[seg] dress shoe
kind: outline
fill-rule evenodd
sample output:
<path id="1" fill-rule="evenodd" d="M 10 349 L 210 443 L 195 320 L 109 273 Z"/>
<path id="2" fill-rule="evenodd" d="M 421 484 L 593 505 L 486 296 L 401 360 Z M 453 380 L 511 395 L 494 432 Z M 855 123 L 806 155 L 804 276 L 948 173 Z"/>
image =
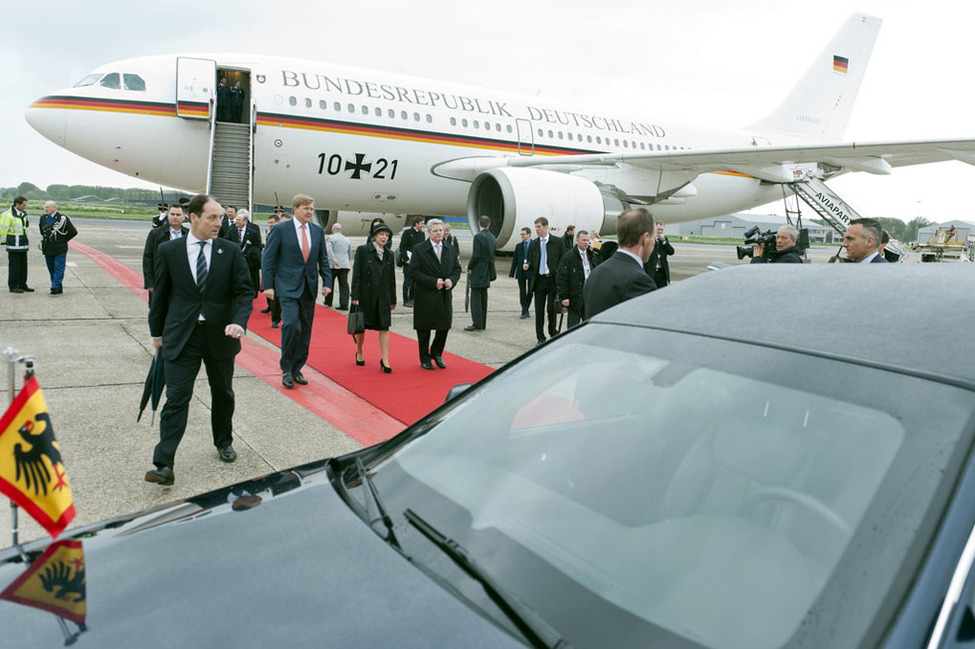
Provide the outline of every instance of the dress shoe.
<path id="1" fill-rule="evenodd" d="M 356 352 L 355 357 L 355 362 L 357 366 L 364 366 L 365 364 L 364 358 L 360 358 L 360 353 Z"/>
<path id="2" fill-rule="evenodd" d="M 294 382 L 300 385 L 308 385 L 308 381 L 303 375 L 300 371 L 293 373 Z"/>
<path id="3" fill-rule="evenodd" d="M 270 313 L 271 309 L 269 308 L 265 308 L 260 310 L 260 313 L 265 314 L 266 314 Z"/>
<path id="4" fill-rule="evenodd" d="M 530 314 L 526 312 L 527 313 L 523 313 L 520 315 L 520 319 L 526 319 L 530 317 Z"/>
<path id="5" fill-rule="evenodd" d="M 414 303 L 411 301 L 405 301 L 403 304 L 404 307 L 413 307 Z"/>
<path id="6" fill-rule="evenodd" d="M 237 459 L 237 455 L 231 444 L 229 444 L 217 450 L 221 461 L 229 463 L 233 462 Z"/>
<path id="7" fill-rule="evenodd" d="M 283 386 L 289 389 L 294 388 L 295 382 L 293 375 L 289 372 L 284 372 L 282 376 L 282 382 Z"/>
<path id="8" fill-rule="evenodd" d="M 433 365 L 428 361 L 421 361 L 421 368 L 427 370 L 433 370 L 435 369 Z"/>
<path id="9" fill-rule="evenodd" d="M 446 364 L 442 357 L 440 356 L 434 356 L 433 360 L 437 367 L 441 369 L 445 369 L 446 368 Z"/>
<path id="10" fill-rule="evenodd" d="M 25 293 L 24 289 L 20 288 L 11 288 L 8 290 L 12 293 Z"/>
<path id="11" fill-rule="evenodd" d="M 385 364 L 381 358 L 380 362 L 381 370 L 384 373 L 391 373 L 392 371 L 391 367 L 386 365 Z"/>
<path id="12" fill-rule="evenodd" d="M 279 328 L 280 324 L 280 322 L 278 321 L 273 321 L 271 325 L 271 327 L 276 329 Z"/>
<path id="13" fill-rule="evenodd" d="M 174 485 L 174 474 L 173 469 L 167 466 L 164 466 L 148 471 L 145 476 L 145 481 L 165 486 Z"/>
<path id="14" fill-rule="evenodd" d="M 29 292 L 27 293 L 34 292 L 36 290 L 28 286 L 25 285 L 20 288 L 22 288 L 24 292 Z"/>
<path id="15" fill-rule="evenodd" d="M 478 327 L 472 324 L 464 328 L 464 331 L 472 332 L 473 331 L 480 331 L 484 329 L 479 327 Z"/>
<path id="16" fill-rule="evenodd" d="M 539 338 L 537 341 L 537 346 L 540 345 L 544 344 L 546 341 L 547 340 L 543 338 Z"/>
<path id="17" fill-rule="evenodd" d="M 63 288 L 52 288 L 51 290 L 51 294 L 56 295 L 62 294 L 63 292 Z"/>

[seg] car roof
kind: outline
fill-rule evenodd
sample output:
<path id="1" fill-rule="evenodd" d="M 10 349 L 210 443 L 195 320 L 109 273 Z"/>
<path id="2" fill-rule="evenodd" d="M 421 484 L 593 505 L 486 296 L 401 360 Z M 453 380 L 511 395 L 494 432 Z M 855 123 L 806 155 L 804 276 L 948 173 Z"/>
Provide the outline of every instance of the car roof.
<path id="1" fill-rule="evenodd" d="M 678 331 L 800 351 L 936 378 L 975 390 L 975 336 L 970 332 L 975 308 L 975 265 L 967 263 L 913 264 L 903 263 L 854 266 L 850 264 L 783 264 L 743 265 L 705 273 L 622 304 L 596 316 L 593 322 L 610 322 Z"/>

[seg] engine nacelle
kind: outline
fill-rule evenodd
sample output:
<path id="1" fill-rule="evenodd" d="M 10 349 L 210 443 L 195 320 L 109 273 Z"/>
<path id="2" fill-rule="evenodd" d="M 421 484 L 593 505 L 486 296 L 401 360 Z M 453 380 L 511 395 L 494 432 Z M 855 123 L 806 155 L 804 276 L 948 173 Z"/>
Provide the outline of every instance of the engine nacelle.
<path id="1" fill-rule="evenodd" d="M 576 231 L 585 230 L 603 235 L 616 233 L 616 217 L 627 208 L 613 195 L 603 193 L 592 181 L 565 173 L 527 168 L 503 167 L 488 170 L 478 175 L 473 181 L 468 198 L 468 218 L 472 232 L 478 232 L 477 220 L 482 214 L 491 217 L 490 229 L 497 238 L 497 250 L 512 251 L 520 239 L 518 233 L 522 227 L 528 227 L 534 235 L 533 221 L 541 216 L 547 217 L 551 230 L 560 236 L 567 225 L 575 225 Z"/>

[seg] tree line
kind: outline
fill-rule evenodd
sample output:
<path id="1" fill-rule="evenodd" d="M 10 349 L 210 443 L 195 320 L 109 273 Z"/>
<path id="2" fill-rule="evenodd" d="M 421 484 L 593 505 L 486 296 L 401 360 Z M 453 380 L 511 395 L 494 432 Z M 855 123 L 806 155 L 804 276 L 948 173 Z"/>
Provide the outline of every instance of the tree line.
<path id="1" fill-rule="evenodd" d="M 148 189 L 108 187 L 100 186 L 53 184 L 43 190 L 30 182 L 22 182 L 16 187 L 8 187 L 0 188 L 0 199 L 5 201 L 16 196 L 23 196 L 31 200 L 45 200 L 66 201 L 86 196 L 94 196 L 103 200 L 116 199 L 124 201 L 141 202 L 151 201 L 159 202 L 160 196 L 159 191 Z M 171 190 L 170 195 L 175 194 Z"/>

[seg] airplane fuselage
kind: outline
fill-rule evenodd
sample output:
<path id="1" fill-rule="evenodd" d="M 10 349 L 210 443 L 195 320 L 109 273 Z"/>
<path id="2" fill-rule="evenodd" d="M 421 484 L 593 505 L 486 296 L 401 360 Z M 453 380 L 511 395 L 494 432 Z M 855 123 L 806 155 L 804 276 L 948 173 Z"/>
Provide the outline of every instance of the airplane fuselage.
<path id="1" fill-rule="evenodd" d="M 248 84 L 242 121 L 253 128 L 253 200 L 268 205 L 299 192 L 313 195 L 319 208 L 357 212 L 459 216 L 468 214 L 471 180 L 495 161 L 612 152 L 636 153 L 750 146 L 756 140 L 749 132 L 693 128 L 661 120 L 630 116 L 621 111 L 593 111 L 535 97 L 525 97 L 435 81 L 286 58 L 198 55 L 184 58 L 214 61 L 215 71 L 245 71 Z M 143 180 L 195 192 L 207 190 L 212 104 L 177 101 L 177 87 L 188 87 L 186 79 L 178 78 L 176 55 L 124 60 L 103 66 L 90 75 L 137 76 L 145 82 L 133 89 L 106 87 L 97 81 L 39 99 L 28 110 L 28 121 L 45 136 L 82 157 Z M 609 168 L 577 170 L 579 176 L 633 195 L 650 184 L 657 198 L 649 201 L 656 217 L 668 222 L 687 221 L 730 213 L 776 200 L 782 191 L 731 169 L 691 177 L 695 191 L 682 198 L 678 190 L 690 180 L 663 178 L 658 172 Z M 201 97 L 216 98 L 216 78 L 199 80 L 194 91 Z M 594 215 L 587 226 L 599 231 L 603 215 Z"/>

